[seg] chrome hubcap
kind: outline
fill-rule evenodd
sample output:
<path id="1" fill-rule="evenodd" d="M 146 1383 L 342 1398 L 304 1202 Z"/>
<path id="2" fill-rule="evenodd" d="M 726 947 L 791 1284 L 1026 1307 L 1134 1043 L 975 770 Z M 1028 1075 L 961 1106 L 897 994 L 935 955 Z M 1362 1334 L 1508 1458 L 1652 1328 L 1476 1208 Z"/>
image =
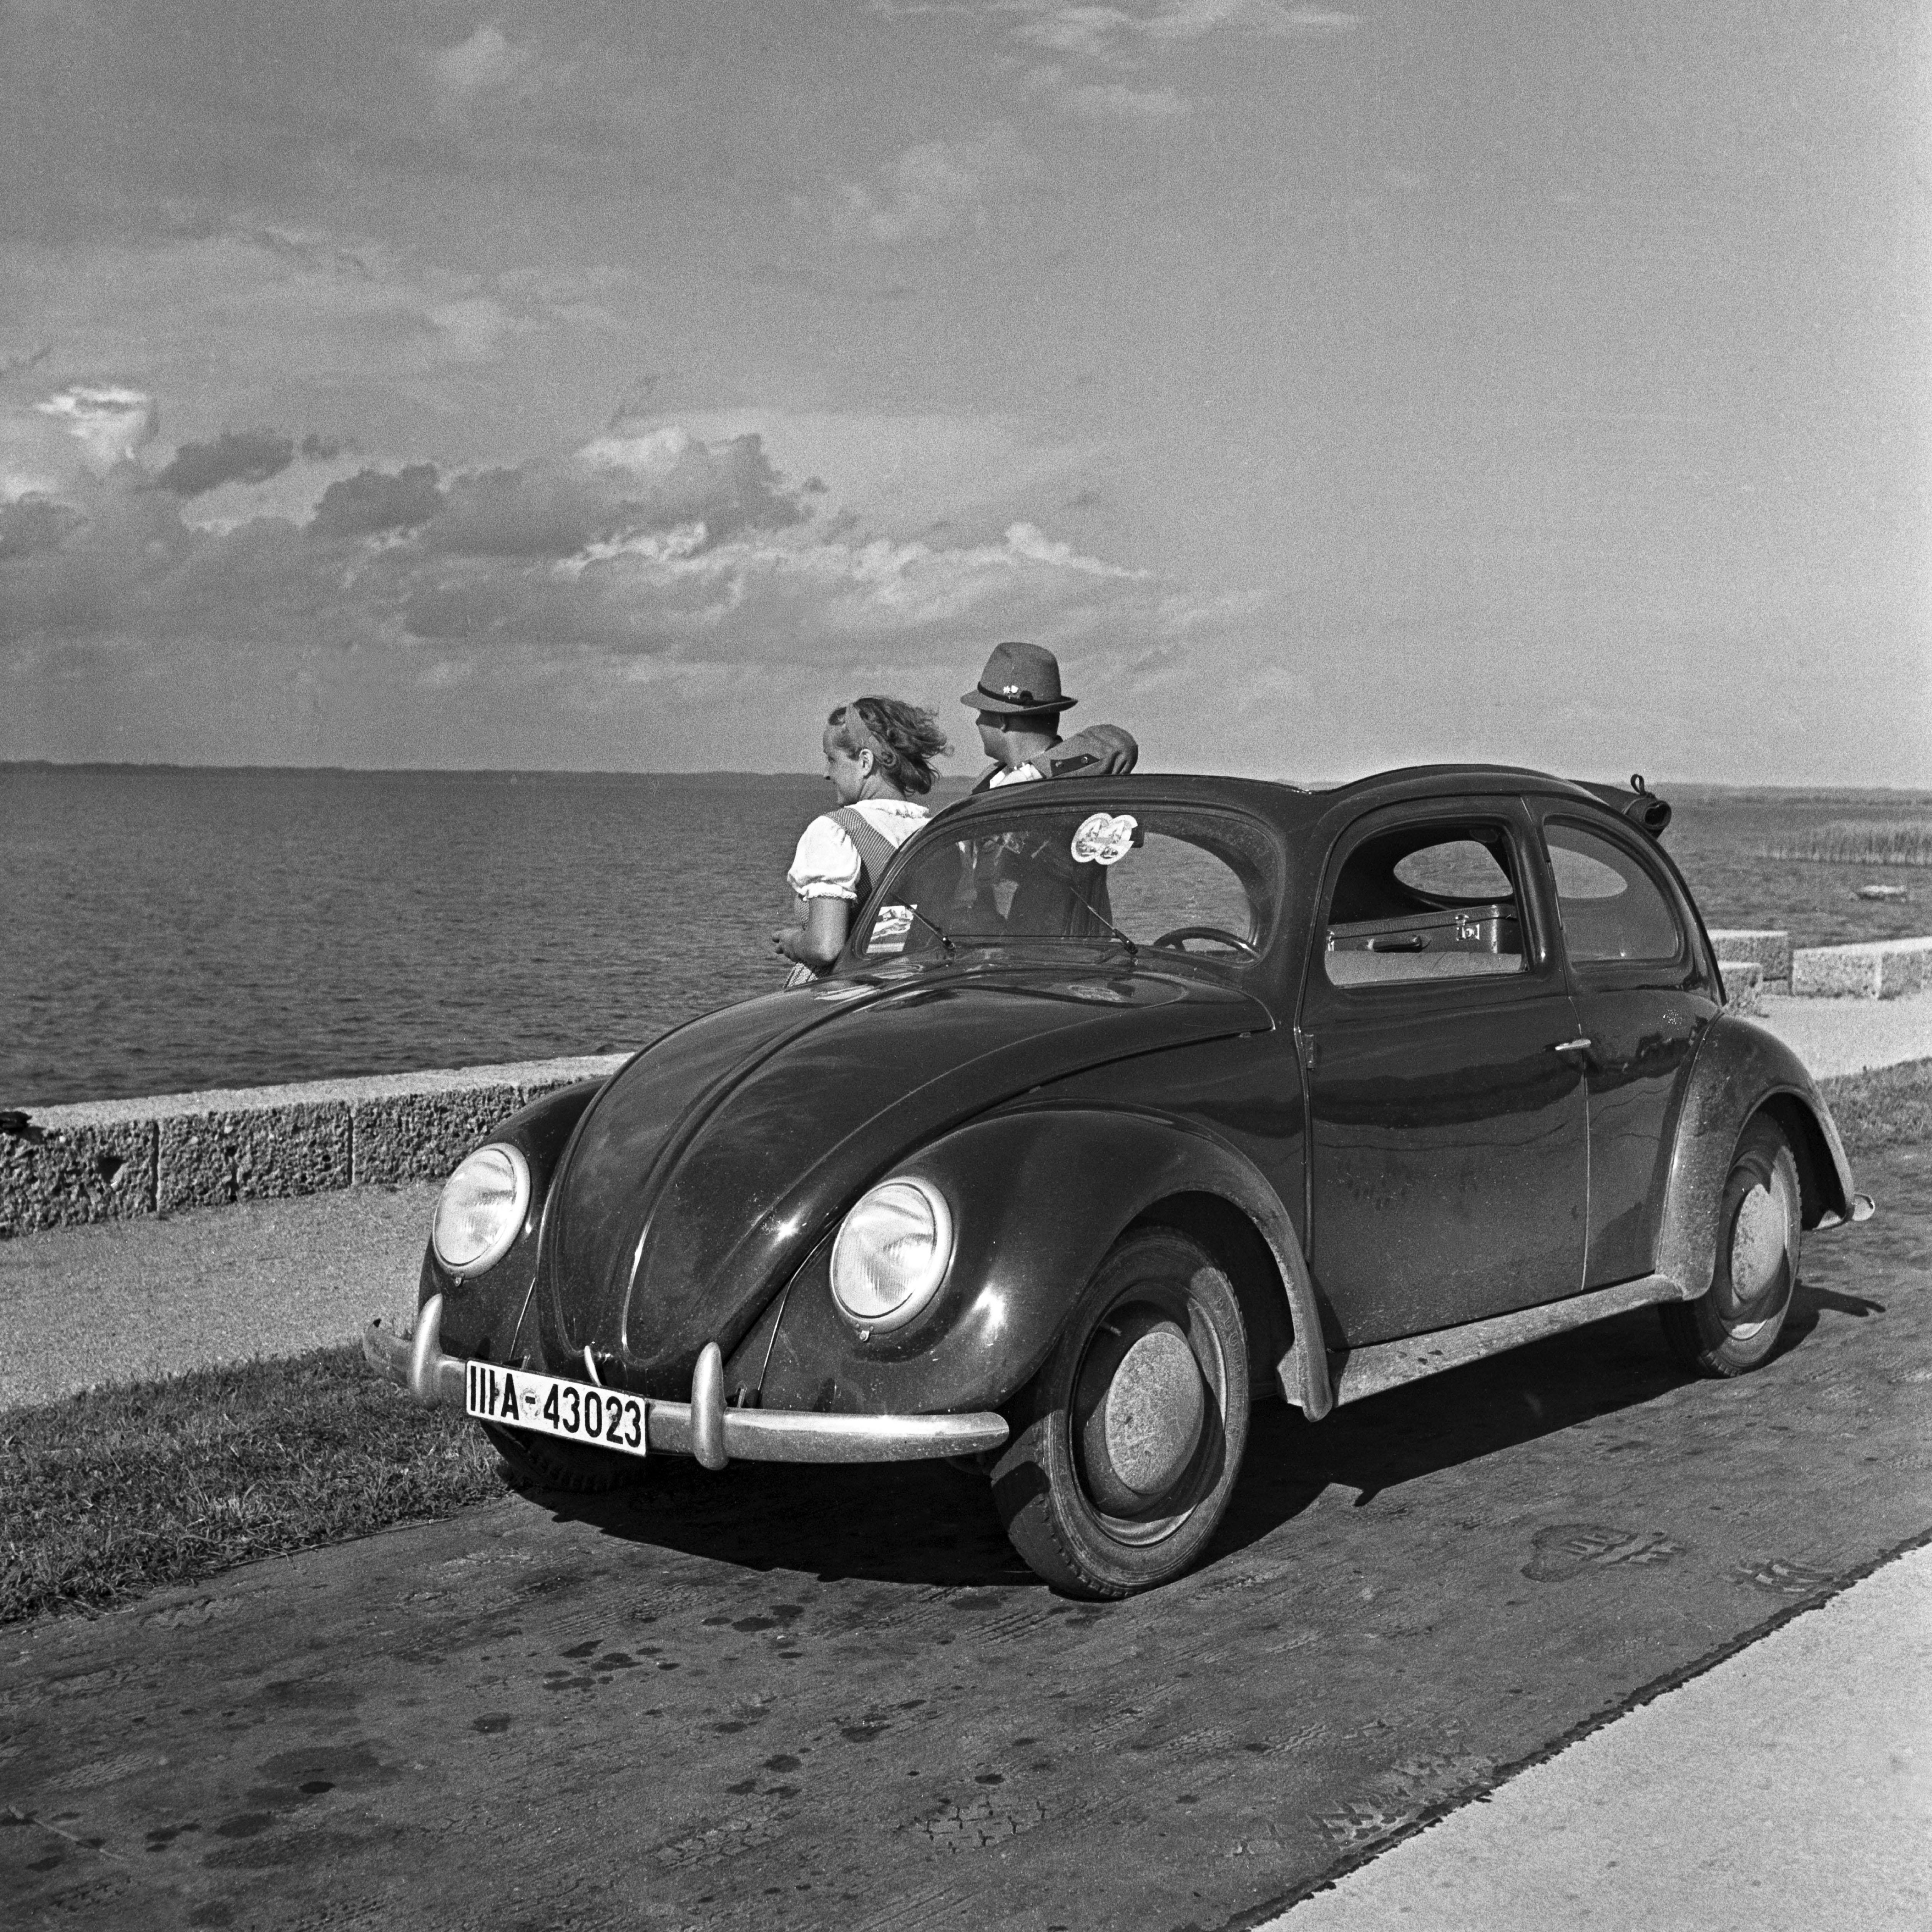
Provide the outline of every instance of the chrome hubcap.
<path id="1" fill-rule="evenodd" d="M 1786 1218 L 1783 1204 L 1768 1188 L 1754 1186 L 1741 1202 L 1733 1226 L 1730 1258 L 1730 1276 L 1735 1298 L 1742 1304 L 1752 1301 L 1772 1288 L 1785 1260 Z"/>
<path id="2" fill-rule="evenodd" d="M 1078 1378 L 1072 1420 L 1076 1446 L 1090 1496 L 1104 1514 L 1153 1526 L 1150 1520 L 1174 1506 L 1174 1492 L 1186 1478 L 1204 1438 L 1210 1394 L 1186 1332 L 1171 1318 L 1153 1306 L 1116 1310 L 1094 1337 Z"/>
<path id="3" fill-rule="evenodd" d="M 1136 1342 L 1123 1358 L 1108 1388 L 1101 1413 L 1108 1463 L 1125 1484 L 1144 1498 L 1159 1496 L 1178 1478 L 1198 1442 L 1204 1409 L 1201 1378 L 1186 1341 L 1172 1329 L 1156 1329 Z"/>

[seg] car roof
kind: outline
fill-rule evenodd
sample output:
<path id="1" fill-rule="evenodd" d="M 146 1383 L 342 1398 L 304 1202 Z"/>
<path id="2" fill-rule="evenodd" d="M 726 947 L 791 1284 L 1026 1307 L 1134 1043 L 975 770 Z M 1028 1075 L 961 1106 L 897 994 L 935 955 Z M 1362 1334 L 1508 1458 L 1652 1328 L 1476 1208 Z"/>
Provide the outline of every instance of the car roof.
<path id="1" fill-rule="evenodd" d="M 1282 825 L 1300 828 L 1333 814 L 1340 805 L 1362 806 L 1416 798 L 1522 792 L 1554 795 L 1600 812 L 1611 812 L 1601 796 L 1580 782 L 1528 768 L 1486 764 L 1444 764 L 1391 769 L 1330 787 L 1306 788 L 1285 782 L 1202 773 L 1170 773 L 1081 778 L 976 793 L 943 807 L 944 815 L 1021 806 L 1066 807 L 1065 788 L 1076 787 L 1076 797 L 1092 791 L 1098 801 L 1140 798 L 1150 803 L 1245 807 Z"/>

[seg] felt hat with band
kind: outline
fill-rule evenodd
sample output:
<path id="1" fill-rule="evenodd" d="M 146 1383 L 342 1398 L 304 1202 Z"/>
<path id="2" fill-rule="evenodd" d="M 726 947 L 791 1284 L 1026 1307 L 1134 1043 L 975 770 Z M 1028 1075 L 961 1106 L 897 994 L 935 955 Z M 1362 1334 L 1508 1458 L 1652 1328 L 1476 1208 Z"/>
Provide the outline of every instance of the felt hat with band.
<path id="1" fill-rule="evenodd" d="M 1059 668 L 1055 656 L 1048 649 L 1028 643 L 1008 641 L 998 644 L 989 657 L 977 688 L 962 695 L 962 702 L 976 710 L 1007 716 L 1062 712 L 1072 706 L 1078 700 L 1061 696 Z"/>

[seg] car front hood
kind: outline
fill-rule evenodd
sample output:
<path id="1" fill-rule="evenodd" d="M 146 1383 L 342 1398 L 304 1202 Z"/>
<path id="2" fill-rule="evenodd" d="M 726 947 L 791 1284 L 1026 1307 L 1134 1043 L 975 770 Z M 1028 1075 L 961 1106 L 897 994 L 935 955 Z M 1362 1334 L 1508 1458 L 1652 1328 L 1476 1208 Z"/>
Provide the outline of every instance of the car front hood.
<path id="1" fill-rule="evenodd" d="M 1108 971 L 1060 964 L 1042 971 L 965 967 L 874 982 L 832 980 L 814 989 L 763 996 L 710 1015 L 664 1036 L 624 1068 L 586 1111 L 544 1208 L 538 1299 L 546 1357 L 614 1356 L 626 1384 L 664 1398 L 685 1396 L 698 1351 L 715 1339 L 728 1354 L 776 1291 L 861 1190 L 934 1135 L 1040 1084 L 1122 1057 L 1270 1028 L 1266 1006 L 1217 974 L 1182 967 Z"/>

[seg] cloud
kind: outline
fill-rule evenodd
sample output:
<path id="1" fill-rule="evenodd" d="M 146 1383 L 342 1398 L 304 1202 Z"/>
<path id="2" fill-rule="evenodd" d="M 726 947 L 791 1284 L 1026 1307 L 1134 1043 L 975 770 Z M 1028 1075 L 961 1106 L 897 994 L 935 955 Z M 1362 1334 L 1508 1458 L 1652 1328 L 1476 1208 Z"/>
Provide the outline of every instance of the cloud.
<path id="1" fill-rule="evenodd" d="M 1018 40 L 1063 55 L 1097 60 L 1124 58 L 1150 45 L 1188 44 L 1224 28 L 1273 37 L 1347 32 L 1358 23 L 1358 16 L 1318 6 L 1284 4 L 1284 0 L 1162 0 L 1150 10 L 1139 11 L 1108 5 L 1065 5 L 1052 0 L 1006 0 L 998 11 L 1022 17 L 1009 31 Z"/>
<path id="2" fill-rule="evenodd" d="M 1094 70 L 1145 70 L 1178 50 L 1221 32 L 1278 38 L 1294 36 L 1332 38 L 1359 26 L 1359 16 L 1338 9 L 1280 0 L 1158 0 L 1153 6 L 1064 3 L 1065 0 L 993 0 L 976 8 L 952 0 L 872 0 L 874 12 L 908 20 L 938 14 L 994 26 L 1009 39 L 1057 57 L 1054 63 L 1024 70 L 1021 84 L 1060 112 L 1094 122 L 1152 124 L 1176 119 L 1190 111 L 1191 104 L 1176 88 L 1162 82 L 1138 85 L 1093 77 Z"/>
<path id="3" fill-rule="evenodd" d="M 295 459 L 296 446 L 293 437 L 268 430 L 237 432 L 224 430 L 214 443 L 180 445 L 172 460 L 155 478 L 158 487 L 184 497 L 198 496 L 230 482 L 261 484 L 289 468 Z"/>
<path id="4" fill-rule="evenodd" d="M 52 344 L 46 344 L 32 351 L 0 358 L 0 382 L 35 367 L 52 354 Z"/>
<path id="5" fill-rule="evenodd" d="M 410 465 L 393 474 L 368 469 L 328 484 L 316 507 L 309 528 L 325 537 L 352 537 L 413 529 L 430 520 L 446 501 L 437 486 L 437 470 L 433 464 Z"/>
<path id="6" fill-rule="evenodd" d="M 502 360 L 520 345 L 608 332 L 610 319 L 595 300 L 599 278 L 457 273 L 412 252 L 334 230 L 236 222 L 211 233 L 170 232 L 142 242 L 116 241 L 70 248 L 21 241 L 0 244 L 0 284 L 59 328 L 64 353 L 99 368 L 139 370 L 178 381 L 213 365 L 223 372 L 225 407 L 272 422 L 285 401 L 292 371 L 322 394 L 330 387 L 461 383 L 469 372 Z M 116 383 L 78 385 L 60 406 L 64 428 L 124 454 L 152 436 L 143 392 Z"/>
<path id="7" fill-rule="evenodd" d="M 0 562 L 25 557 L 37 551 L 57 550 L 64 538 L 85 520 L 78 511 L 41 496 L 32 496 L 0 504 Z"/>
<path id="8" fill-rule="evenodd" d="M 464 101 L 510 86 L 527 74 L 532 63 L 530 53 L 515 46 L 500 29 L 492 25 L 479 26 L 466 41 L 428 56 L 426 64 L 433 81 L 446 97 Z"/>
<path id="9" fill-rule="evenodd" d="M 716 543 L 747 529 L 778 530 L 806 520 L 808 490 L 793 487 L 772 468 L 758 436 L 748 434 L 713 447 L 675 427 L 637 435 L 608 434 L 598 437 L 564 461 L 540 461 L 454 477 L 447 487 L 446 502 L 424 528 L 424 541 L 432 550 L 458 556 L 568 560 L 592 545 L 616 546 L 674 530 L 695 530 L 700 544 Z"/>
<path id="10" fill-rule="evenodd" d="M 1078 653 L 1084 674 L 1159 676 L 1166 650 L 1216 643 L 1224 606 L 1156 575 L 1093 555 L 1032 521 L 1008 520 L 994 537 L 880 535 L 857 515 L 814 516 L 824 485 L 789 478 L 754 430 L 712 437 L 625 418 L 575 449 L 494 469 L 448 472 L 422 462 L 332 481 L 308 519 L 259 515 L 224 527 L 186 521 L 187 498 L 134 464 L 77 470 L 62 494 L 24 496 L 0 508 L 0 670 L 10 692 L 63 692 L 46 703 L 68 707 L 86 691 L 103 718 L 165 713 L 175 720 L 151 755 L 216 754 L 196 718 L 231 715 L 250 758 L 304 756 L 309 741 L 262 737 L 289 688 L 326 686 L 357 724 L 356 744 L 412 759 L 412 737 L 457 715 L 532 755 L 581 760 L 580 730 L 597 734 L 604 761 L 635 762 L 638 739 L 611 737 L 616 718 L 634 733 L 644 700 L 731 706 L 748 680 L 808 720 L 853 679 L 917 692 L 972 668 L 992 637 L 1021 634 Z M 769 756 L 789 761 L 788 737 Z"/>
<path id="11" fill-rule="evenodd" d="M 7 506 L 0 568 L 0 630 L 16 642 L 44 637 L 238 639 L 268 634 L 344 643 L 387 635 L 499 635 L 521 622 L 538 638 L 601 634 L 600 598 L 578 587 L 588 569 L 608 558 L 655 551 L 688 556 L 806 524 L 822 485 L 793 484 L 776 469 L 754 433 L 710 444 L 678 428 L 601 436 L 577 452 L 510 466 L 442 475 L 430 464 L 371 470 L 330 483 L 306 523 L 273 515 L 212 527 L 183 521 L 184 500 L 228 481 L 248 481 L 292 461 L 292 441 L 268 434 L 185 448 L 159 478 L 130 463 L 100 476 L 76 470 L 62 492 L 25 494 Z"/>
<path id="12" fill-rule="evenodd" d="M 141 390 L 111 384 L 98 386 L 74 385 L 34 406 L 38 412 L 56 422 L 85 448 L 94 466 L 104 470 L 128 459 L 159 434 L 159 407 L 151 397 Z"/>
<path id="13" fill-rule="evenodd" d="M 962 228 L 983 229 L 989 219 L 989 201 L 1035 176 L 1037 165 L 1006 130 L 996 128 L 973 141 L 933 141 L 908 148 L 892 164 L 879 188 L 847 183 L 838 191 L 839 206 L 844 217 L 879 242 L 892 245 L 940 240 Z"/>
<path id="14" fill-rule="evenodd" d="M 1060 68 L 1050 67 L 1035 70 L 1028 77 L 1028 87 L 1066 112 L 1089 121 L 1156 122 L 1174 119 L 1190 112 L 1190 102 L 1170 86 L 1136 88 L 1120 81 L 1075 82 Z"/>

